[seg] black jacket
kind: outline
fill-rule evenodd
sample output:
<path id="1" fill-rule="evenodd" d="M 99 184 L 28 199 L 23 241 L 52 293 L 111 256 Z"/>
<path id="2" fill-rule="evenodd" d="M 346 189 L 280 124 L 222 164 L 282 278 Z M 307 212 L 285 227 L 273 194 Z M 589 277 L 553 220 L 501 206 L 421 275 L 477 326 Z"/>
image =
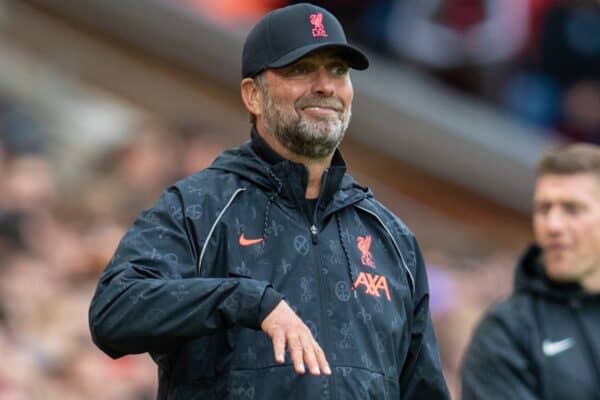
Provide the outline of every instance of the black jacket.
<path id="1" fill-rule="evenodd" d="M 168 189 L 154 207 L 142 213 L 123 239 L 101 277 L 90 308 L 90 325 L 94 343 L 114 358 L 127 354 L 149 352 L 159 367 L 159 399 L 448 399 L 429 313 L 426 273 L 417 244 L 408 228 L 348 176 L 339 153 L 325 175 L 322 193 L 312 211 L 304 197 L 308 171 L 302 166 L 280 158 L 254 134 L 254 142 L 224 153 L 206 170 L 183 180 Z M 296 310 L 323 348 L 333 370 L 331 377 L 297 376 L 288 358 L 283 366 L 275 362 L 270 338 L 259 329 L 261 321 L 283 297 Z"/>
<path id="2" fill-rule="evenodd" d="M 510 298 L 492 308 L 480 323 L 473 336 L 462 366 L 462 400 L 518 399 L 523 400 L 541 399 L 548 400 L 600 400 L 600 294 L 586 294 L 578 284 L 555 284 L 545 275 L 543 266 L 540 262 L 540 249 L 532 246 L 522 258 L 516 271 L 515 290 Z"/>

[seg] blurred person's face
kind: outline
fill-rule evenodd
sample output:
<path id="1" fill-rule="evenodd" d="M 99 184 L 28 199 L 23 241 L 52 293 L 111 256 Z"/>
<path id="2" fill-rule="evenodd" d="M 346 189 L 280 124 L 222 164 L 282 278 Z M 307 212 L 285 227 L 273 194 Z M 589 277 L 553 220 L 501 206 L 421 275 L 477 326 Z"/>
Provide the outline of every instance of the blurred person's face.
<path id="1" fill-rule="evenodd" d="M 119 172 L 125 179 L 128 185 L 138 191 L 149 193 L 153 196 L 165 185 L 169 184 L 178 161 L 176 153 L 176 138 L 171 137 L 167 140 L 166 136 L 157 128 L 150 127 L 141 130 L 135 133 L 119 168 Z"/>
<path id="2" fill-rule="evenodd" d="M 49 164 L 45 159 L 34 156 L 23 157 L 11 162 L 8 166 L 4 180 L 3 189 L 3 200 L 9 208 L 27 211 L 32 211 L 38 209 L 49 208 L 56 196 L 56 190 L 54 172 Z"/>
<path id="3" fill-rule="evenodd" d="M 543 258 L 548 276 L 555 281 L 568 282 L 578 282 L 588 289 L 600 292 L 600 181 L 590 172 L 570 175 L 544 175 L 538 178 L 535 188 L 533 224 L 535 237 L 543 252 Z"/>
<path id="4" fill-rule="evenodd" d="M 331 154 L 340 143 L 348 126 L 351 115 L 351 105 L 353 97 L 353 89 L 349 74 L 349 66 L 330 50 L 316 52 L 305 57 L 286 67 L 266 70 L 264 74 L 264 87 L 258 88 L 260 101 L 255 114 L 257 119 L 257 128 L 271 134 L 287 149 L 295 154 L 312 159 L 321 159 Z"/>
<path id="5" fill-rule="evenodd" d="M 200 136 L 198 137 L 187 141 L 183 150 L 183 155 L 181 159 L 182 176 L 190 175 L 208 167 L 219 154 L 224 150 L 224 146 L 216 141 L 215 139 Z"/>

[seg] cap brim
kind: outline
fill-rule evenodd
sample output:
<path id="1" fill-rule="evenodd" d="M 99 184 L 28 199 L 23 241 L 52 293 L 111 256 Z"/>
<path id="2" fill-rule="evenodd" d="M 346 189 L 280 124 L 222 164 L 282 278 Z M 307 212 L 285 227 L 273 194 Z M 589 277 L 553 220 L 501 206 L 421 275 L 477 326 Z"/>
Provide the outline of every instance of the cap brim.
<path id="1" fill-rule="evenodd" d="M 346 61 L 351 68 L 358 70 L 366 70 L 369 66 L 369 60 L 359 49 L 347 44 L 340 44 L 331 43 L 327 44 L 313 44 L 298 48 L 290 52 L 278 59 L 270 63 L 266 68 L 279 68 L 284 67 L 292 63 L 314 51 L 326 48 L 335 49 L 339 51 L 339 55 Z"/>

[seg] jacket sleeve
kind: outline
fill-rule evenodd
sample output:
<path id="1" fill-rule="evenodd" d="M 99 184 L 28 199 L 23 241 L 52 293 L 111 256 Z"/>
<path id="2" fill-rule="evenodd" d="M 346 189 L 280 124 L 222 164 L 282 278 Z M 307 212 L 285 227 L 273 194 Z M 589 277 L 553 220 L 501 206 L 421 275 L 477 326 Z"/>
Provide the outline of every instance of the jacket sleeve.
<path id="1" fill-rule="evenodd" d="M 112 259 L 101 276 L 89 310 L 89 321 L 92 338 L 96 345 L 113 358 L 128 354 L 148 352 L 166 353 L 184 341 L 213 333 L 228 326 L 237 325 L 259 330 L 260 323 L 282 297 L 265 282 L 241 278 L 198 278 L 195 273 L 198 250 L 193 235 L 187 225 L 180 195 L 176 187 L 166 191 L 154 207 L 142 213 L 121 241 Z"/>
<path id="2" fill-rule="evenodd" d="M 434 331 L 429 309 L 429 292 L 426 272 L 423 259 L 415 239 L 413 237 L 412 242 L 414 253 L 414 277 L 415 283 L 413 321 L 410 346 L 408 356 L 400 375 L 399 382 L 402 394 L 400 398 L 411 400 L 423 399 L 434 400 L 449 400 L 450 396 L 443 376 L 437 341 Z"/>
<path id="3" fill-rule="evenodd" d="M 531 400 L 540 399 L 536 392 L 537 382 L 534 374 L 536 369 L 533 364 L 527 348 L 523 342 L 523 336 L 527 335 L 527 326 L 523 324 L 524 332 L 517 334 L 509 325 L 502 313 L 508 311 L 504 303 L 501 309 L 497 308 L 492 312 L 486 315 L 475 330 L 464 358 L 461 370 L 462 400 L 510 399 Z"/>

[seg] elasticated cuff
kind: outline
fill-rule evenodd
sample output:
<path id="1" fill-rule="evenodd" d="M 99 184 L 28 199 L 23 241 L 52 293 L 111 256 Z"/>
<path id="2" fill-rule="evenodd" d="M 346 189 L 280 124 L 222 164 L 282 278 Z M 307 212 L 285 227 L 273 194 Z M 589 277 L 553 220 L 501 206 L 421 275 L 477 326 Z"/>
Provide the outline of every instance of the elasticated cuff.
<path id="1" fill-rule="evenodd" d="M 284 299 L 283 295 L 272 288 L 273 287 L 268 286 L 265 290 L 259 307 L 258 326 L 260 326 L 267 315 L 269 315 L 274 308 L 278 305 L 280 301 Z"/>

